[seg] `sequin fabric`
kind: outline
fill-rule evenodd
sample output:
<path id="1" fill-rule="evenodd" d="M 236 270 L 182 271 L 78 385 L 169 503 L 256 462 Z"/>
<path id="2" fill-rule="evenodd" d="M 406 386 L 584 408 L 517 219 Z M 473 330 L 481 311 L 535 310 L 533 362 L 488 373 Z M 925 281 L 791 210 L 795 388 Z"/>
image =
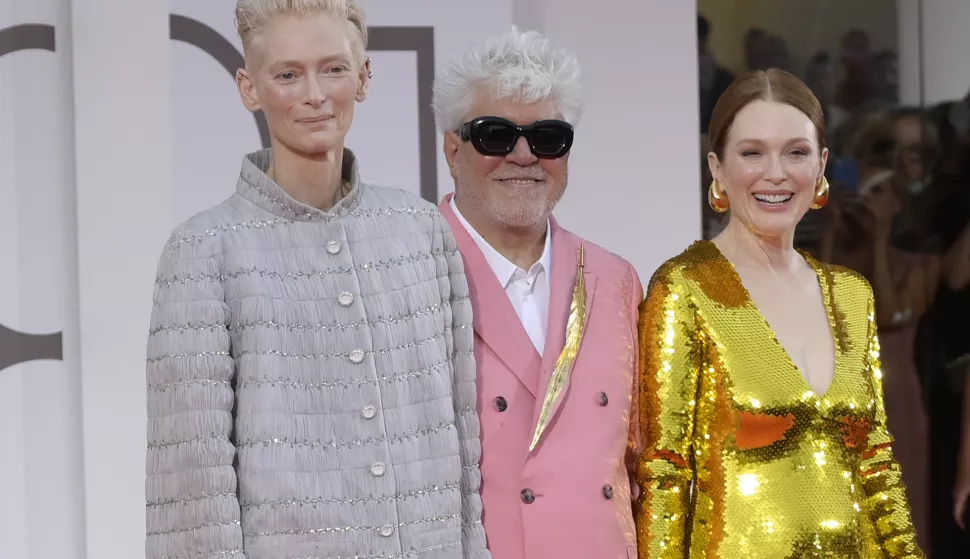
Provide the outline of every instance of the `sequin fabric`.
<path id="1" fill-rule="evenodd" d="M 844 268 L 823 264 L 805 256 L 816 270 L 833 332 L 836 357 L 835 375 L 826 394 L 814 394 L 750 298 L 734 268 L 712 242 L 700 241 L 663 265 L 653 276 L 640 311 L 640 420 L 644 450 L 638 461 L 636 476 L 640 491 L 636 514 L 640 558 L 800 559 L 805 558 L 871 559 L 924 557 L 917 543 L 899 467 L 894 457 L 886 424 L 872 290 L 864 278 Z"/>

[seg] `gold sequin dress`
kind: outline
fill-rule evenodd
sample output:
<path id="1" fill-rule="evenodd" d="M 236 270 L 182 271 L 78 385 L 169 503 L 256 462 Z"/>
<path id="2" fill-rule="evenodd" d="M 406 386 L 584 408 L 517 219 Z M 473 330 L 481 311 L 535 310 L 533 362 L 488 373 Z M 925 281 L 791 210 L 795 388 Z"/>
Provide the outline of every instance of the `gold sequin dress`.
<path id="1" fill-rule="evenodd" d="M 711 241 L 699 241 L 656 271 L 640 310 L 640 419 L 643 450 L 636 472 L 640 493 L 636 514 L 640 558 L 796 559 L 809 558 L 869 559 L 925 557 L 918 546 L 898 464 L 893 456 L 884 407 L 872 289 L 863 277 L 847 269 L 820 263 L 805 255 L 818 274 L 835 341 L 836 373 L 826 394 L 816 395 L 774 335 L 731 264 Z"/>

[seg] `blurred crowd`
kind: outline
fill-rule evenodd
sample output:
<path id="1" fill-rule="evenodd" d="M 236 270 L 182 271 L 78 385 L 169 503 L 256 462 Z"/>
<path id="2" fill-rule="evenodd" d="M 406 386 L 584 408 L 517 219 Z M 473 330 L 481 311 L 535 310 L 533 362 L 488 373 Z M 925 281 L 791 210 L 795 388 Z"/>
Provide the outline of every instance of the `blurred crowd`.
<path id="1" fill-rule="evenodd" d="M 794 67 L 784 38 L 754 27 L 745 34 L 743 47 L 746 70 L 780 67 L 802 78 L 814 90 L 826 113 L 829 159 L 826 175 L 832 187 L 832 200 L 822 211 L 811 212 L 799 228 L 796 245 L 823 260 L 849 267 L 868 278 L 875 293 L 881 340 L 887 413 L 923 547 L 935 558 L 970 557 L 970 539 L 961 527 L 965 510 L 960 506 L 970 494 L 970 443 L 963 440 L 970 428 L 970 412 L 963 413 L 964 401 L 970 401 L 970 385 L 964 382 L 970 367 L 970 95 L 929 106 L 901 106 L 896 53 L 891 50 L 872 51 L 867 32 L 851 28 L 841 39 L 839 52 L 817 51 L 802 68 Z M 735 77 L 709 49 L 710 21 L 698 16 L 702 174 L 701 187 L 705 192 L 711 180 L 705 159 L 708 150 L 706 131 L 716 100 Z M 704 237 L 712 238 L 724 223 L 724 218 L 703 205 Z"/>

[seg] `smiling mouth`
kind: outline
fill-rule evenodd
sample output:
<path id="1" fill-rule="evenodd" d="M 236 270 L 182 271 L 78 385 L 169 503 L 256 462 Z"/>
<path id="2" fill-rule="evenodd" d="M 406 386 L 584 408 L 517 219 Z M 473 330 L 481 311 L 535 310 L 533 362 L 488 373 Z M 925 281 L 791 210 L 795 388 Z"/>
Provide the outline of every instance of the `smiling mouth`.
<path id="1" fill-rule="evenodd" d="M 772 206 L 778 206 L 783 205 L 790 201 L 793 197 L 793 193 L 785 193 L 781 194 L 754 194 L 753 197 L 761 204 Z"/>
<path id="2" fill-rule="evenodd" d="M 300 119 L 299 122 L 304 123 L 317 123 L 326 121 L 331 119 L 331 116 L 322 116 L 318 117 L 304 119 Z"/>
<path id="3" fill-rule="evenodd" d="M 514 178 L 498 179 L 500 182 L 513 185 L 527 186 L 534 185 L 542 181 L 541 179 L 529 178 L 519 177 L 521 178 Z"/>

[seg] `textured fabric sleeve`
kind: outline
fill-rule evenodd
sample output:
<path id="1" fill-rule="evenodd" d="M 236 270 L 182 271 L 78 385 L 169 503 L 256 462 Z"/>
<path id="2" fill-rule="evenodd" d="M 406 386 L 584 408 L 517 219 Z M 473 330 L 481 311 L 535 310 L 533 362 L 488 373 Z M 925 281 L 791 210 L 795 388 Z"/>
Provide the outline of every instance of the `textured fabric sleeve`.
<path id="1" fill-rule="evenodd" d="M 147 526 L 146 559 L 244 559 L 234 462 L 235 450 L 232 439 L 234 394 L 232 384 L 234 369 L 227 329 L 228 311 L 225 303 L 217 265 L 208 243 L 180 243 L 174 235 L 164 250 L 158 267 L 147 349 L 147 387 L 148 443 L 146 470 Z"/>
<path id="2" fill-rule="evenodd" d="M 872 387 L 875 420 L 867 440 L 867 446 L 861 465 L 862 486 L 866 501 L 866 506 L 886 558 L 924 558 L 923 554 L 919 547 L 900 467 L 892 451 L 892 437 L 887 428 L 887 419 L 884 404 L 880 350 L 875 313 L 874 299 L 870 288 L 868 308 L 868 330 L 866 372 Z"/>
<path id="3" fill-rule="evenodd" d="M 474 335 L 472 323 L 472 309 L 463 262 L 450 227 L 440 214 L 436 214 L 433 235 L 433 253 L 443 253 L 444 268 L 438 276 L 445 279 L 442 293 L 445 315 L 447 350 L 452 357 L 453 383 L 453 401 L 458 432 L 460 459 L 462 466 L 461 485 L 462 515 L 462 536 L 463 558 L 468 559 L 490 559 L 491 555 L 486 547 L 486 537 L 482 521 L 482 503 L 480 495 L 481 477 L 480 466 L 481 452 L 479 419 L 476 407 L 477 403 L 476 365 L 474 355 Z"/>
<path id="4" fill-rule="evenodd" d="M 639 330 L 639 404 L 640 426 L 643 449 L 637 464 L 636 479 L 641 493 L 635 508 L 639 555 L 643 559 L 682 558 L 687 556 L 687 519 L 692 478 L 692 436 L 695 426 L 695 399 L 698 392 L 700 354 L 698 346 L 699 331 L 696 312 L 690 302 L 689 290 L 680 273 L 665 265 L 655 273 L 649 284 L 647 295 L 640 307 Z"/>
<path id="5" fill-rule="evenodd" d="M 638 344 L 633 346 L 633 381 L 629 431 L 626 458 L 626 465 L 630 477 L 631 489 L 631 496 L 635 501 L 640 493 L 635 478 L 637 459 L 642 449 L 642 444 L 639 413 L 639 399 L 640 376 L 638 372 L 640 368 L 640 354 Z M 638 307 L 644 296 L 642 284 L 638 274 L 632 265 L 628 265 L 628 301 L 627 306 L 633 339 L 637 339 L 638 323 Z"/>

